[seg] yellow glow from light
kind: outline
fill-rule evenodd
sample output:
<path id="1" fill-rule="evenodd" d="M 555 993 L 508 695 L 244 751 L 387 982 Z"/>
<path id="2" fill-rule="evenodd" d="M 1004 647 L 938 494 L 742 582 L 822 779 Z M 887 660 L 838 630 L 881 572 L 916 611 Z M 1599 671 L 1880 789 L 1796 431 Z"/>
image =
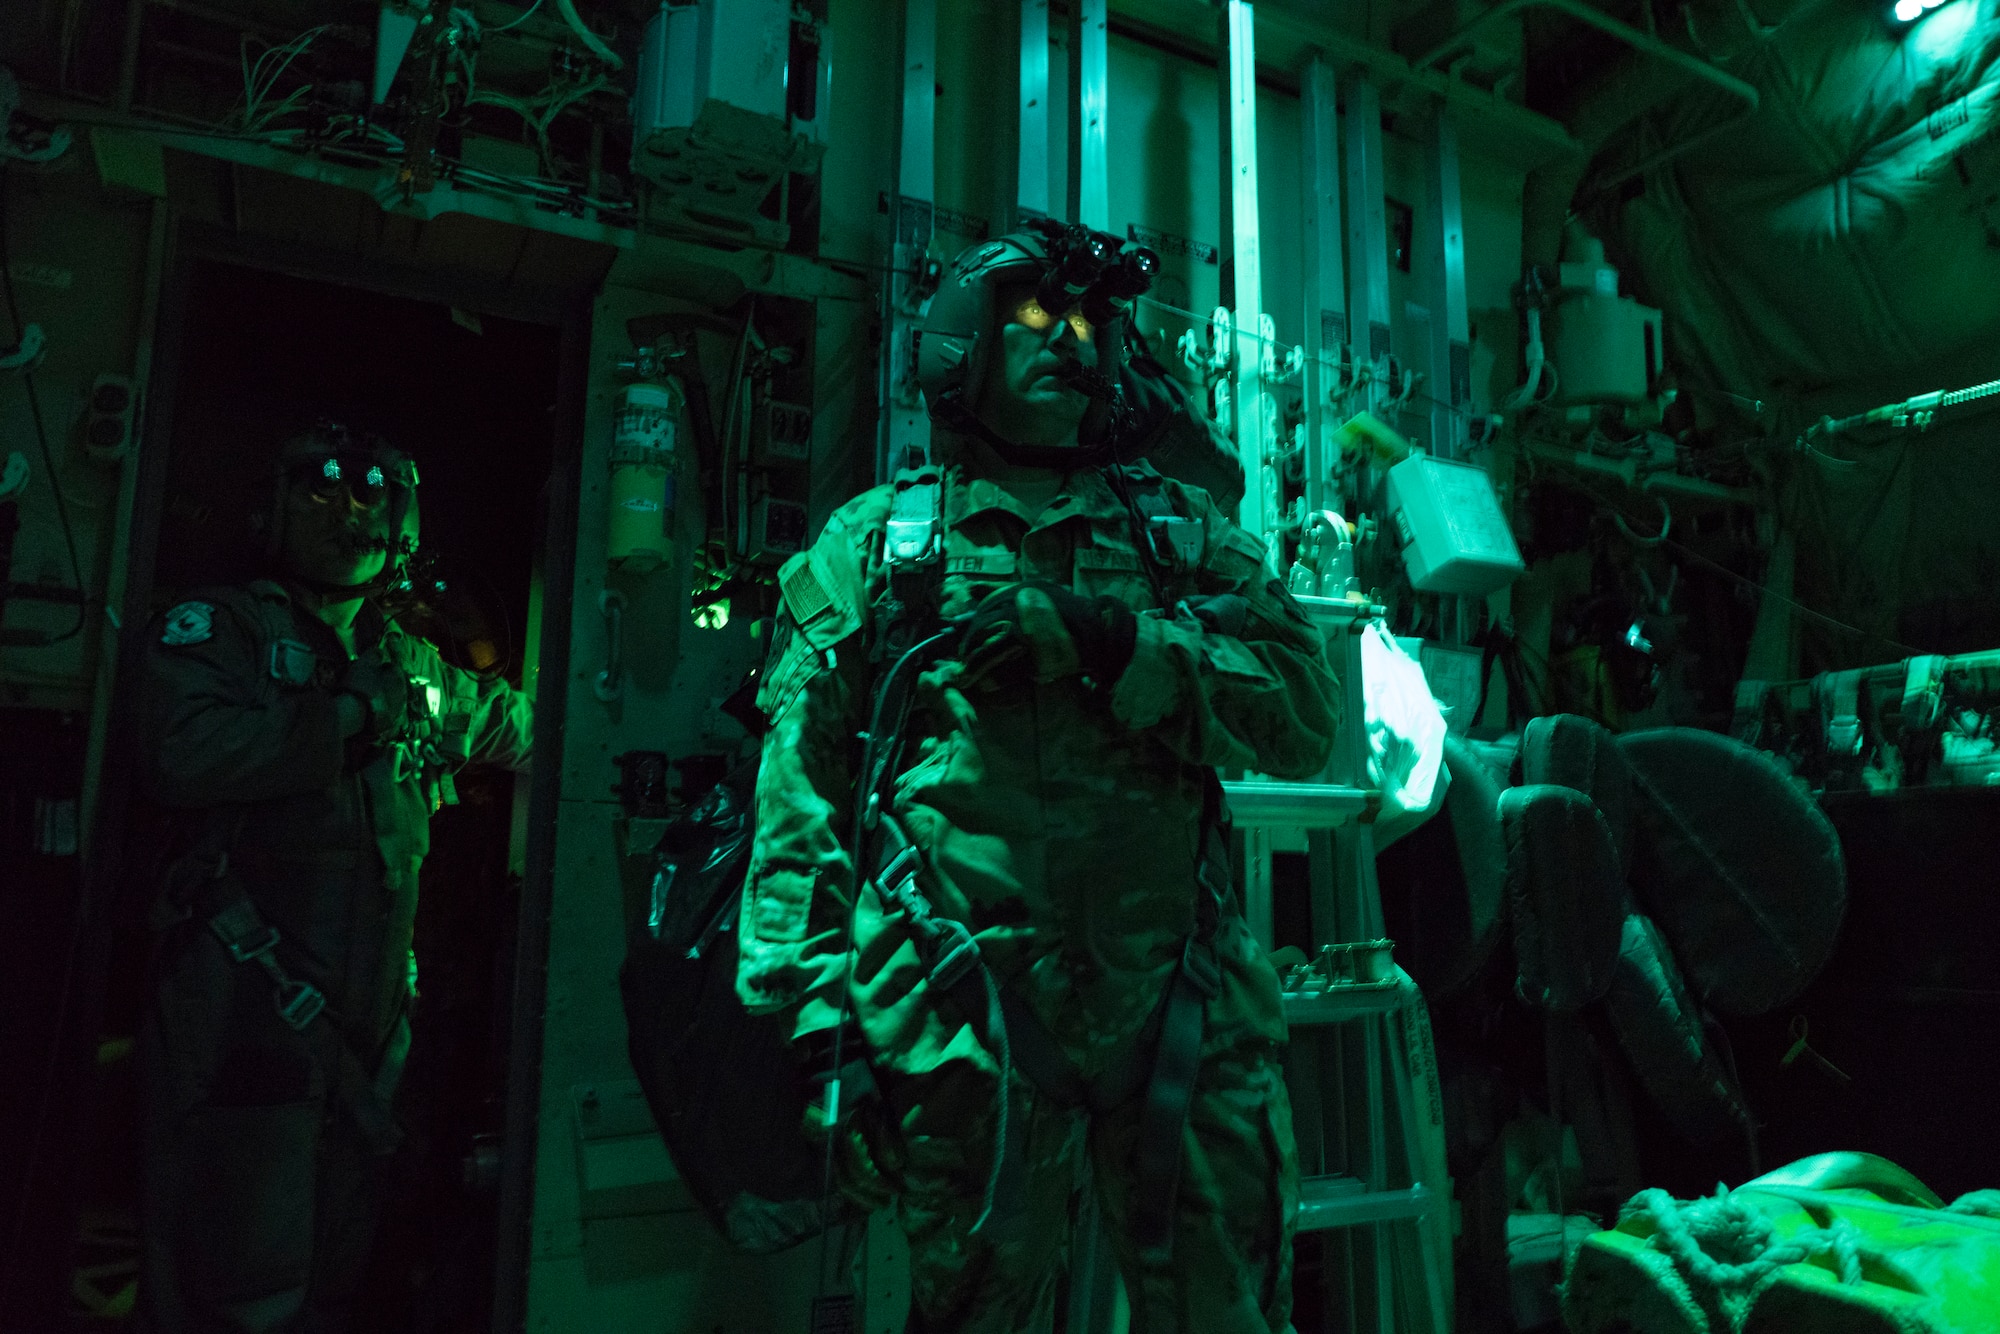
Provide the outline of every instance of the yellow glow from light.
<path id="1" fill-rule="evenodd" d="M 1037 331 L 1045 331 L 1053 325 L 1055 320 L 1035 299 L 1031 298 L 1019 304 L 1014 314 L 1015 322 Z"/>
<path id="2" fill-rule="evenodd" d="M 1013 316 L 1013 321 L 1038 332 L 1044 332 L 1052 328 L 1058 321 L 1035 298 L 1030 297 L 1017 306 Z M 1090 343 L 1094 327 L 1074 308 L 1063 317 L 1080 342 Z"/>

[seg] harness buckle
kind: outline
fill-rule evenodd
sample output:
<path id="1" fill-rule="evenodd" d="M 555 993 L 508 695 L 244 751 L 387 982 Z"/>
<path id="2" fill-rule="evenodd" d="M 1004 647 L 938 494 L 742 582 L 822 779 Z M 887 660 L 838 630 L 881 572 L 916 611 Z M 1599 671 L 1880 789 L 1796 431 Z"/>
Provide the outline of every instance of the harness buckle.
<path id="1" fill-rule="evenodd" d="M 935 919 L 936 929 L 932 951 L 939 956 L 929 970 L 927 980 L 937 991 L 950 992 L 980 961 L 980 952 L 977 943 L 963 924 L 951 919 Z"/>
<path id="2" fill-rule="evenodd" d="M 278 1013 L 287 1025 L 296 1031 L 303 1031 L 319 1016 L 326 1006 L 326 998 L 318 988 L 287 975 L 278 979 L 273 999 Z"/>
<path id="3" fill-rule="evenodd" d="M 1203 527 L 1199 520 L 1169 514 L 1148 516 L 1147 535 L 1155 559 L 1172 573 L 1181 574 L 1193 569 L 1199 564 L 1204 541 Z"/>
<path id="4" fill-rule="evenodd" d="M 1214 999 L 1221 990 L 1221 970 L 1213 945 L 1191 937 L 1184 946 L 1181 968 L 1184 976 L 1206 999 Z"/>
<path id="5" fill-rule="evenodd" d="M 219 910 L 208 920 L 211 931 L 228 951 L 233 961 L 240 964 L 260 960 L 269 956 L 279 942 L 279 934 L 257 914 L 247 899 L 238 899 Z"/>
<path id="6" fill-rule="evenodd" d="M 902 909 L 913 918 L 926 915 L 928 905 L 912 894 L 920 857 L 914 846 L 905 846 L 875 876 L 874 881 L 878 894 L 889 905 Z"/>

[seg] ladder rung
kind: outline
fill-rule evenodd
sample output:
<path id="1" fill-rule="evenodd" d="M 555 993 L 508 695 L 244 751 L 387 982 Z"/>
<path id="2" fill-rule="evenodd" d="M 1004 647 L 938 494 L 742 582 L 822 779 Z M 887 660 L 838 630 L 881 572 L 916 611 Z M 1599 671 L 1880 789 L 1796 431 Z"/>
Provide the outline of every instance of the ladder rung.
<path id="1" fill-rule="evenodd" d="M 1331 1025 L 1359 1018 L 1390 1013 L 1400 1009 L 1406 1001 L 1404 990 L 1398 980 L 1375 983 L 1353 983 L 1336 985 L 1321 991 L 1288 991 L 1281 996 L 1287 1024 L 1294 1026 Z"/>
<path id="2" fill-rule="evenodd" d="M 1340 630 L 1357 629 L 1385 615 L 1387 608 L 1367 602 L 1356 603 L 1347 600 L 1300 594 L 1295 597 L 1310 618 L 1324 629 Z"/>
<path id="3" fill-rule="evenodd" d="M 1298 1230 L 1304 1232 L 1418 1218 L 1430 1212 L 1437 1198 L 1424 1184 L 1393 1190 L 1368 1192 L 1361 1181 L 1348 1176 L 1321 1176 L 1302 1179 Z"/>
<path id="4" fill-rule="evenodd" d="M 1223 785 L 1233 823 L 1237 828 L 1284 828 L 1323 829 L 1336 827 L 1367 810 L 1371 802 L 1380 799 L 1374 790 L 1331 784 L 1282 782 L 1266 780 L 1224 781 Z"/>

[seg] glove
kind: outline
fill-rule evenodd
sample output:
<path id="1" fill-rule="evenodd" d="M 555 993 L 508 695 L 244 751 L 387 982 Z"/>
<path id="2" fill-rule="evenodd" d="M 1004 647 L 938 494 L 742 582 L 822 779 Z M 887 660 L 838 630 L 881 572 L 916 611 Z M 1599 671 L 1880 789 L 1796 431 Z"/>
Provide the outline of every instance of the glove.
<path id="1" fill-rule="evenodd" d="M 1052 582 L 1036 581 L 1004 587 L 987 596 L 969 617 L 962 632 L 960 656 L 966 667 L 966 680 L 975 681 L 1024 660 L 1029 678 L 1041 684 L 1082 673 L 1103 688 L 1115 682 L 1130 662 L 1136 647 L 1137 619 L 1130 607 L 1109 596 L 1087 598 Z"/>
<path id="2" fill-rule="evenodd" d="M 1179 610 L 1191 616 L 1206 632 L 1236 638 L 1241 637 L 1247 625 L 1250 608 L 1248 599 L 1238 594 L 1221 594 L 1188 599 L 1179 604 Z"/>
<path id="3" fill-rule="evenodd" d="M 357 658 L 349 663 L 340 692 L 353 696 L 367 707 L 368 716 L 357 736 L 370 745 L 379 745 L 393 738 L 403 726 L 408 715 L 410 684 L 407 674 L 377 655 Z"/>

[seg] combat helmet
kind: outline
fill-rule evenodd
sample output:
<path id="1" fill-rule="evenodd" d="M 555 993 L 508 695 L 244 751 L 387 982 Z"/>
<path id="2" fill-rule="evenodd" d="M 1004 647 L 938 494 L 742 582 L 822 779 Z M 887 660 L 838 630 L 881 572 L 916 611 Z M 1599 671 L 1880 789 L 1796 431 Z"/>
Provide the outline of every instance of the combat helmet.
<path id="1" fill-rule="evenodd" d="M 1131 303 L 1149 288 L 1159 268 L 1154 252 L 1079 225 L 1034 218 L 1021 229 L 967 248 L 950 263 L 928 309 L 918 342 L 917 377 L 931 420 L 945 429 L 982 438 L 1009 461 L 1026 464 L 1075 466 L 1108 461 L 1114 448 L 1119 414 L 1119 379 Z M 1077 362 L 1069 377 L 1070 386 L 1094 400 L 1078 436 L 1083 449 L 1035 447 L 1004 439 L 979 418 L 974 401 L 987 376 L 997 315 L 996 291 L 1009 284 L 1034 284 L 1037 303 L 1058 319 L 1077 311 L 1094 332 L 1088 344 L 1092 364 Z"/>
<path id="2" fill-rule="evenodd" d="M 420 524 L 417 490 L 419 479 L 414 461 L 379 435 L 329 419 L 318 419 L 286 439 L 273 460 L 268 508 L 252 522 L 263 542 L 266 565 L 275 566 L 283 550 L 286 503 L 291 486 L 346 487 L 351 495 L 367 500 L 371 494 L 381 494 L 387 501 L 384 547 L 387 557 L 381 574 L 351 590 L 367 596 L 408 588 L 410 562 L 417 552 Z"/>

